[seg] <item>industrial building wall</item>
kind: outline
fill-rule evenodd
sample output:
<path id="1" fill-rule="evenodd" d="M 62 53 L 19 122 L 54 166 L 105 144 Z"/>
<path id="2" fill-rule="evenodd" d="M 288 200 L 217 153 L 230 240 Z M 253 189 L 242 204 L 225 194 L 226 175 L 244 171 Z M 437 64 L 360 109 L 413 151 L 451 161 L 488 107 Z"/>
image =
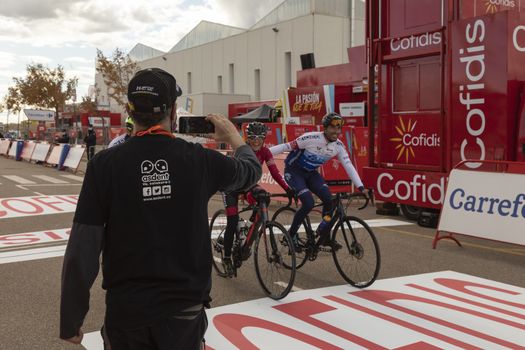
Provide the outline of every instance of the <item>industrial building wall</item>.
<path id="1" fill-rule="evenodd" d="M 280 98 L 284 89 L 296 85 L 296 72 L 301 69 L 300 55 L 313 52 L 317 67 L 339 64 L 348 62 L 346 49 L 356 42 L 364 41 L 364 37 L 358 40 L 355 37 L 364 35 L 364 30 L 352 34 L 350 18 L 316 14 L 311 14 L 273 25 L 250 30 L 224 39 L 139 62 L 140 68 L 157 67 L 165 69 L 175 76 L 184 93 L 183 97 L 203 93 L 215 93 L 249 95 L 251 99 L 268 100 Z"/>

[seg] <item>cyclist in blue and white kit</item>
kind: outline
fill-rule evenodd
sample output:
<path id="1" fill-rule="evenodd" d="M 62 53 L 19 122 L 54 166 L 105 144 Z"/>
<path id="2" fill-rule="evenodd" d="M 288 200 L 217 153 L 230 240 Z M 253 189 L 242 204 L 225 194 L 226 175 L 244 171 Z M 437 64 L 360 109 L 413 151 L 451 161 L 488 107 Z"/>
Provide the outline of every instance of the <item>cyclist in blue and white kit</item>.
<path id="1" fill-rule="evenodd" d="M 311 192 L 317 195 L 323 203 L 323 220 L 320 224 L 316 233 L 322 235 L 321 245 L 330 247 L 334 250 L 341 248 L 340 244 L 329 239 L 330 225 L 332 209 L 332 195 L 324 179 L 317 170 L 321 166 L 336 155 L 354 184 L 362 193 L 365 189 L 362 182 L 356 170 L 351 162 L 348 154 L 343 144 L 338 138 L 341 134 L 344 121 L 342 117 L 335 113 L 329 113 L 323 117 L 322 124 L 324 128 L 324 132 L 309 132 L 288 143 L 277 145 L 269 149 L 273 155 L 281 154 L 286 151 L 290 152 L 285 161 L 285 181 L 293 188 L 300 200 L 302 205 L 296 213 L 289 231 L 290 235 L 293 239 L 297 250 L 302 248 L 298 246 L 297 231 L 300 225 L 314 206 L 314 199 Z"/>
<path id="2" fill-rule="evenodd" d="M 111 140 L 109 144 L 108 143 L 108 148 L 111 148 L 118 145 L 122 144 L 127 141 L 131 136 L 132 138 L 134 127 L 134 123 L 131 117 L 128 117 L 125 122 L 126 126 L 126 133 L 118 136 Z"/>

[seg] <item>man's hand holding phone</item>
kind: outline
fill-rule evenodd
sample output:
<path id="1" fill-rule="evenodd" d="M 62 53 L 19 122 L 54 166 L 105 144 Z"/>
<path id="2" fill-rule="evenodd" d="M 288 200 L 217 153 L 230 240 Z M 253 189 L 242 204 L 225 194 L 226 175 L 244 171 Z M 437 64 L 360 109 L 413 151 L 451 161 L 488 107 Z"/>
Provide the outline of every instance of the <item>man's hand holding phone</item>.
<path id="1" fill-rule="evenodd" d="M 241 146 L 245 144 L 243 140 L 235 126 L 225 117 L 220 115 L 215 114 L 211 114 L 207 116 L 206 120 L 210 121 L 215 127 L 215 133 L 210 136 L 218 142 L 225 142 L 231 145 L 234 150 Z"/>

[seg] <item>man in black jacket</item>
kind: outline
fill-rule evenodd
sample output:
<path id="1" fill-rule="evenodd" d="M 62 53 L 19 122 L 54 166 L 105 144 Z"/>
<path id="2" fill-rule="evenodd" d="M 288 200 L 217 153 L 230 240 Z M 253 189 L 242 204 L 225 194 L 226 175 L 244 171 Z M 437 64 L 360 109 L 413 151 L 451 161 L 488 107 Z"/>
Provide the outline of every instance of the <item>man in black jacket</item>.
<path id="1" fill-rule="evenodd" d="M 182 94 L 174 77 L 160 69 L 146 69 L 136 73 L 128 85 L 129 112 L 135 122 L 136 135 L 121 146 L 101 151 L 88 164 L 64 260 L 62 282 L 60 338 L 79 344 L 82 338 L 81 326 L 89 307 L 89 291 L 98 273 L 100 252 L 102 252 L 103 282 L 102 287 L 107 290 L 105 323 L 102 332 L 105 344 L 113 350 L 126 349 L 200 349 L 207 324 L 204 308 L 210 302 L 211 276 L 211 251 L 207 206 L 209 198 L 218 191 L 245 190 L 254 185 L 261 177 L 261 167 L 253 151 L 245 144 L 235 128 L 227 119 L 213 114 L 207 118 L 215 125 L 214 139 L 229 143 L 236 153 L 233 158 L 174 137 L 171 132 L 176 115 L 176 98 Z"/>
<path id="2" fill-rule="evenodd" d="M 87 134 L 84 138 L 84 141 L 86 145 L 87 149 L 87 153 L 88 161 L 92 159 L 95 153 L 96 141 L 96 134 L 92 126 L 93 125 L 89 125 Z"/>

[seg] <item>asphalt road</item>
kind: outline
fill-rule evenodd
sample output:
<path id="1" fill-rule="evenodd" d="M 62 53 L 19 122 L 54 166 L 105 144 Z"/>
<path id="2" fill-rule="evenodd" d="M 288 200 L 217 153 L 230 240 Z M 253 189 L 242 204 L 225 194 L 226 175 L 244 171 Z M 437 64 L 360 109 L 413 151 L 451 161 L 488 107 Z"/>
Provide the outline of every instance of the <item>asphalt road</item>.
<path id="1" fill-rule="evenodd" d="M 449 241 L 441 241 L 435 251 L 431 245 L 436 230 L 420 227 L 400 217 L 388 217 L 403 222 L 395 226 L 373 228 L 381 247 L 382 261 L 379 279 L 433 272 L 451 270 L 525 288 L 525 249 L 521 247 L 461 236 L 462 248 Z M 64 247 L 65 241 L 41 243 L 37 245 L 12 247 L 0 244 L 0 348 L 8 350 L 33 349 L 79 349 L 58 339 L 60 284 L 62 257 L 43 258 L 34 260 L 2 263 L 2 254 L 28 252 L 35 248 Z M 63 176 L 73 174 L 56 171 L 56 169 L 0 157 L 0 200 L 13 197 L 75 195 L 79 194 L 85 161 L 81 163 L 77 178 Z M 239 271 L 238 278 L 224 279 L 213 274 L 212 306 L 220 306 L 264 297 L 256 278 L 251 259 Z M 7 218 L 0 217 L 0 237 L 11 234 L 70 228 L 73 212 L 55 214 Z M 344 284 L 335 267 L 330 254 L 323 252 L 315 262 L 308 262 L 296 275 L 295 288 L 308 289 Z M 85 334 L 100 329 L 104 313 L 104 292 L 101 288 L 100 275 L 91 291 L 91 306 L 83 327 Z M 375 214 L 375 208 L 352 213 L 364 219 L 381 219 L 386 218 Z M 209 215 L 223 206 L 219 196 L 215 196 L 209 203 Z M 271 212 L 278 207 L 272 204 Z"/>

